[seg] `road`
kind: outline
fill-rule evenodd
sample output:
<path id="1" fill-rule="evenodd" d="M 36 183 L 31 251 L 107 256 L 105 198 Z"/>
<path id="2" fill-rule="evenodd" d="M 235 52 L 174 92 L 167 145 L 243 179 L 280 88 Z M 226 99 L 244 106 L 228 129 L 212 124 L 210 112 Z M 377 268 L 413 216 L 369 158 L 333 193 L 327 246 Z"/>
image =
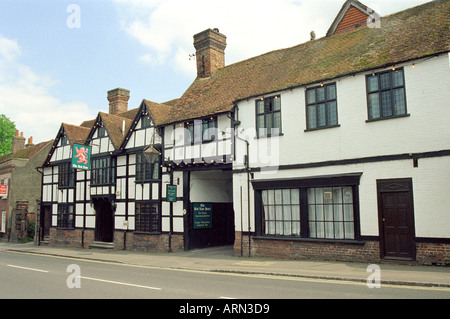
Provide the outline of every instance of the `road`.
<path id="1" fill-rule="evenodd" d="M 326 299 L 330 298 L 349 299 L 450 299 L 450 288 L 443 288 L 385 285 L 380 288 L 368 288 L 365 283 L 359 282 L 332 281 L 302 278 L 248 274 L 224 273 L 149 267 L 63 257 L 12 252 L 0 252 L 0 298 L 26 299 L 94 299 L 126 299 L 130 298 L 137 299 L 215 299 L 219 300 L 242 299 L 264 300 L 269 299 Z"/>

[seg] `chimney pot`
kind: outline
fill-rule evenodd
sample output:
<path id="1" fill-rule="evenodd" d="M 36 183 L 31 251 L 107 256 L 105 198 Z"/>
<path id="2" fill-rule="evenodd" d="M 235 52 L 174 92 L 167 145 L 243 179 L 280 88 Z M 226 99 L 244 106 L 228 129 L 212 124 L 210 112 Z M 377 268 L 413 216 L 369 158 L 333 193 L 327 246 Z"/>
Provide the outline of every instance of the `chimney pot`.
<path id="1" fill-rule="evenodd" d="M 128 101 L 130 97 L 130 91 L 122 88 L 117 88 L 107 92 L 107 98 L 109 102 L 109 114 L 116 114 L 120 113 L 125 112 L 128 110 Z"/>

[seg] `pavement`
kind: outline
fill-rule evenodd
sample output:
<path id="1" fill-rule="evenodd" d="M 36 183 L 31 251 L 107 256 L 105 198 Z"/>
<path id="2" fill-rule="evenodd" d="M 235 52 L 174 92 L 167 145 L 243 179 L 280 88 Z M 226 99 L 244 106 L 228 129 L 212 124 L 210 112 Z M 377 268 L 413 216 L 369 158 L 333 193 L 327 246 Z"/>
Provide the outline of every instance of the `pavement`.
<path id="1" fill-rule="evenodd" d="M 45 246 L 37 246 L 33 243 L 19 244 L 0 242 L 0 251 L 18 252 L 78 259 L 118 263 L 152 268 L 212 272 L 221 272 L 273 276 L 284 276 L 315 279 L 366 282 L 373 272 L 368 267 L 368 263 L 307 260 L 288 260 L 271 258 L 245 257 L 235 256 L 231 246 L 217 247 L 173 253 L 159 253 L 137 252 L 95 248 L 89 249 Z M 381 285 L 403 285 L 427 287 L 441 287 L 450 292 L 450 267 L 440 266 L 424 266 L 412 264 L 392 263 L 378 263 L 381 279 Z"/>

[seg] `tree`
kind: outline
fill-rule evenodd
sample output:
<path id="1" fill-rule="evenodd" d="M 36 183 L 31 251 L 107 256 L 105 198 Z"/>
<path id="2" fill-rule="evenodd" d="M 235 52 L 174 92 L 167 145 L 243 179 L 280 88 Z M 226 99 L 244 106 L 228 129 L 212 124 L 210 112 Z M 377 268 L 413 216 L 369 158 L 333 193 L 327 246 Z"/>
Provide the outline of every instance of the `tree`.
<path id="1" fill-rule="evenodd" d="M 15 123 L 13 122 L 3 114 L 1 114 L 0 117 L 0 156 L 11 153 L 12 151 L 12 143 L 16 128 Z"/>

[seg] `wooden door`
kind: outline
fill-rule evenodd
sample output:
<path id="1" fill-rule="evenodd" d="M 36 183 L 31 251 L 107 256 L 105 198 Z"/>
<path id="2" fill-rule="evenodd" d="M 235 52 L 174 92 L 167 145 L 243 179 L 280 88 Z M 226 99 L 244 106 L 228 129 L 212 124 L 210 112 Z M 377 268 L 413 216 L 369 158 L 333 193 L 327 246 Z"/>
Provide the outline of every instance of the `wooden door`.
<path id="1" fill-rule="evenodd" d="M 95 240 L 103 242 L 113 242 L 114 232 L 114 219 L 111 202 L 105 198 L 93 199 L 94 203 L 94 208 L 96 212 L 96 229 Z"/>
<path id="2" fill-rule="evenodd" d="M 389 181 L 378 181 L 378 197 L 379 211 L 380 239 L 381 257 L 386 259 L 411 260 L 415 260 L 415 241 L 414 218 L 413 208 L 412 185 L 412 180 L 393 180 Z"/>

